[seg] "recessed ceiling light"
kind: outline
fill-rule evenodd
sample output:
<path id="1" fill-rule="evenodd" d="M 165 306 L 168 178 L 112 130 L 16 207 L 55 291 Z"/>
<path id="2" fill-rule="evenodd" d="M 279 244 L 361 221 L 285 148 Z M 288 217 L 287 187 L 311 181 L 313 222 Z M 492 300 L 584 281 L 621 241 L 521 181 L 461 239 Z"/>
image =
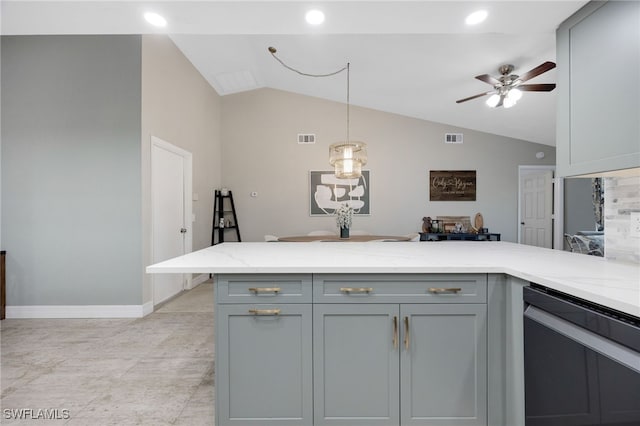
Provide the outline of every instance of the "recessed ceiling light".
<path id="1" fill-rule="evenodd" d="M 150 12 L 148 12 L 144 14 L 144 16 L 145 20 L 151 24 L 158 27 L 164 27 L 168 24 L 167 23 L 166 19 L 160 15 L 156 13 Z"/>
<path id="2" fill-rule="evenodd" d="M 308 11 L 305 16 L 306 21 L 311 25 L 319 25 L 323 23 L 325 19 L 325 16 L 323 12 L 319 10 L 315 9 Z"/>
<path id="3" fill-rule="evenodd" d="M 487 18 L 488 14 L 489 13 L 485 10 L 479 10 L 477 11 L 472 13 L 466 17 L 465 21 L 467 25 L 474 25 L 478 24 L 482 22 Z"/>

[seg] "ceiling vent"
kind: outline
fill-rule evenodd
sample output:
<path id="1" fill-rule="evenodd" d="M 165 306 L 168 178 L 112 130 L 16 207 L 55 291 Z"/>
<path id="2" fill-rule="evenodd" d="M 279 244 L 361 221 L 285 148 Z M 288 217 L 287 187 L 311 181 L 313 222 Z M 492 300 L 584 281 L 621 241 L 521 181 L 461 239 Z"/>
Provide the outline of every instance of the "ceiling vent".
<path id="1" fill-rule="evenodd" d="M 315 144 L 316 136 L 315 134 L 298 134 L 298 144 Z"/>
<path id="2" fill-rule="evenodd" d="M 251 90 L 258 88 L 258 84 L 252 73 L 246 69 L 242 71 L 236 71 L 217 74 L 215 77 L 216 85 L 220 95 L 223 95 L 241 92 Z"/>
<path id="3" fill-rule="evenodd" d="M 450 144 L 462 144 L 463 142 L 463 134 L 461 133 L 445 133 L 445 143 Z"/>

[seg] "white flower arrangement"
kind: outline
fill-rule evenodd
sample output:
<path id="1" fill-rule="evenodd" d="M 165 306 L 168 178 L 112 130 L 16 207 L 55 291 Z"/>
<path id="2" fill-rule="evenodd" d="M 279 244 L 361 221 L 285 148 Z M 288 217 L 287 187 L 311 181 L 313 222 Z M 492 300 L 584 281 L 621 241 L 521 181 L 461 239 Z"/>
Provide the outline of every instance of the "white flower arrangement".
<path id="1" fill-rule="evenodd" d="M 336 217 L 336 221 L 338 228 L 349 228 L 351 227 L 354 211 L 352 207 L 347 204 L 343 204 L 335 210 Z"/>

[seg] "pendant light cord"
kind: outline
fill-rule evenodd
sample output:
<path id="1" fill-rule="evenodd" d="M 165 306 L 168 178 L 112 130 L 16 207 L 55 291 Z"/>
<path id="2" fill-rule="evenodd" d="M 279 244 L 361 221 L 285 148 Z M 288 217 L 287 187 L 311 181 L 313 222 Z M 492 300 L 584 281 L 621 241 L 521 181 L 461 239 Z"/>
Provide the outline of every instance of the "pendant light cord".
<path id="1" fill-rule="evenodd" d="M 284 63 L 281 59 L 276 56 L 277 49 L 273 47 L 269 47 L 268 49 L 272 56 L 282 65 L 286 68 L 303 76 L 312 77 L 329 77 L 338 74 L 343 71 L 348 70 L 348 65 L 334 72 L 325 74 L 316 74 L 306 73 L 298 70 Z"/>
<path id="2" fill-rule="evenodd" d="M 344 67 L 334 72 L 325 74 L 316 74 L 306 73 L 298 70 L 284 63 L 281 59 L 276 56 L 277 50 L 275 47 L 268 47 L 268 50 L 271 54 L 281 65 L 290 70 L 300 75 L 310 77 L 328 77 L 336 75 L 346 70 L 347 72 L 347 94 L 346 98 L 347 110 L 347 122 L 346 143 L 350 142 L 349 141 L 350 111 L 350 62 Z"/>
<path id="3" fill-rule="evenodd" d="M 346 99 L 347 107 L 347 113 L 346 134 L 346 143 L 348 144 L 350 140 L 349 127 L 350 129 L 350 63 L 347 63 L 346 69 L 347 71 L 347 95 Z"/>

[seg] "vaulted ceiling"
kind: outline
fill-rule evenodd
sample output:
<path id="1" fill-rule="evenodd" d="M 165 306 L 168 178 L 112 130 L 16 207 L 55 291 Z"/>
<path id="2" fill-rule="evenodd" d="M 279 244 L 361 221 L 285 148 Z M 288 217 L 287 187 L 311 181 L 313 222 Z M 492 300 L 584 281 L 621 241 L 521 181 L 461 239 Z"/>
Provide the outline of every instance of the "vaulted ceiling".
<path id="1" fill-rule="evenodd" d="M 272 58 L 267 47 L 277 47 L 279 57 L 289 65 L 307 73 L 325 73 L 335 71 L 350 62 L 350 100 L 352 104 L 398 114 L 555 146 L 556 91 L 544 93 L 529 92 L 512 108 L 488 108 L 483 97 L 457 105 L 456 100 L 491 90 L 491 86 L 473 77 L 482 74 L 499 75 L 498 66 L 513 63 L 515 74 L 521 74 L 546 61 L 555 61 L 555 30 L 560 23 L 584 5 L 587 1 L 310 1 L 304 0 L 282 1 L 163 1 L 148 2 L 126 1 L 54 1 L 6 0 L 1 3 L 1 34 L 136 34 L 167 33 L 221 96 L 264 86 L 342 102 L 346 101 L 346 77 L 344 73 L 325 78 L 303 77 L 284 68 Z M 141 17 L 145 11 L 155 11 L 167 18 L 168 24 L 163 30 L 152 27 Z M 313 27 L 305 23 L 304 16 L 311 8 L 322 10 L 327 18 L 323 24 Z M 479 9 L 489 11 L 486 21 L 475 26 L 465 25 L 465 16 Z M 555 83 L 555 69 L 532 79 L 529 83 Z"/>

